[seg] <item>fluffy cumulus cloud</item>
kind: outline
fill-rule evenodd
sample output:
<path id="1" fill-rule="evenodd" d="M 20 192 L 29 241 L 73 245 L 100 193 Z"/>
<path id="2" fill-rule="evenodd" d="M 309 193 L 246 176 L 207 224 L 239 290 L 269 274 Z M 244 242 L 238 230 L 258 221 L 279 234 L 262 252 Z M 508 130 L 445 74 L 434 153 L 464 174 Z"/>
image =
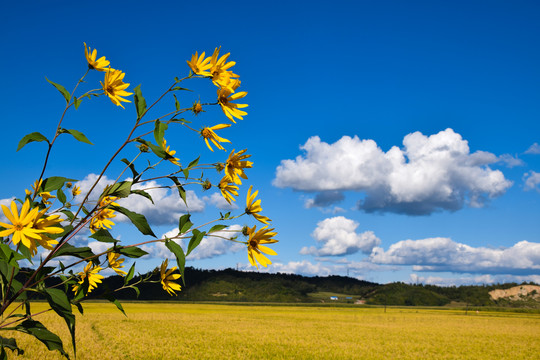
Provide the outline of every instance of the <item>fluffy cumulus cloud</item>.
<path id="1" fill-rule="evenodd" d="M 204 201 L 209 203 L 221 210 L 226 210 L 226 211 L 238 209 L 238 205 L 235 204 L 237 203 L 231 202 L 233 203 L 228 203 L 223 196 L 219 193 L 214 193 L 210 196 L 204 196 L 203 199 Z"/>
<path id="2" fill-rule="evenodd" d="M 301 249 L 300 253 L 304 255 L 327 256 L 337 256 L 348 255 L 360 252 L 367 254 L 371 253 L 372 249 L 380 244 L 380 239 L 378 239 L 372 231 L 368 231 L 361 233 L 357 233 L 358 223 L 342 216 L 337 216 L 320 221 L 311 236 L 322 246 L 318 247 L 305 247 Z"/>
<path id="3" fill-rule="evenodd" d="M 540 192 L 540 189 L 538 185 L 540 184 L 540 173 L 534 172 L 535 171 L 532 171 L 525 173 L 523 177 L 524 183 L 524 188 L 526 191 L 535 190 Z"/>
<path id="4" fill-rule="evenodd" d="M 540 154 L 540 146 L 539 144 L 535 142 L 524 152 L 527 154 Z"/>
<path id="5" fill-rule="evenodd" d="M 417 240 L 406 240 L 395 243 L 386 251 L 378 247 L 373 250 L 370 259 L 373 263 L 392 265 L 412 265 L 414 271 L 450 272 L 461 273 L 507 274 L 524 275 L 538 273 L 540 269 L 540 243 L 534 243 L 526 241 L 517 242 L 513 247 L 496 249 L 481 247 L 473 247 L 455 242 L 448 238 L 439 237 Z"/>
<path id="6" fill-rule="evenodd" d="M 188 206 L 183 201 L 176 190 L 172 190 L 154 181 L 149 181 L 142 184 L 135 184 L 132 188 L 138 190 L 144 190 L 152 197 L 154 204 L 145 197 L 137 195 L 132 195 L 127 198 L 119 199 L 118 204 L 146 217 L 149 223 L 153 225 L 160 225 L 176 223 L 181 215 L 190 212 L 200 212 L 204 210 L 205 205 L 203 201 L 197 197 L 196 193 L 191 190 L 186 190 L 186 198 Z M 76 201 L 81 201 L 98 178 L 97 174 L 90 174 L 74 185 L 81 188 L 82 194 L 77 196 Z M 90 197 L 91 201 L 96 201 L 106 186 L 114 182 L 110 179 L 103 177 L 93 191 Z M 120 222 L 129 220 L 119 213 L 116 219 Z"/>
<path id="7" fill-rule="evenodd" d="M 229 253 L 235 253 L 246 249 L 246 245 L 229 241 L 236 236 L 237 236 L 242 227 L 239 225 L 232 225 L 220 231 L 211 233 L 212 235 L 204 237 L 196 249 L 188 255 L 187 260 L 199 260 L 212 258 Z M 168 258 L 174 258 L 174 255 L 168 250 L 163 242 L 158 242 L 156 243 L 142 246 L 143 250 L 149 253 L 149 257 L 165 259 Z M 178 230 L 177 228 L 163 234 L 161 238 L 172 238 L 178 235 Z M 184 248 L 185 251 L 187 243 L 185 243 L 183 239 L 175 239 L 174 241 Z"/>
<path id="8" fill-rule="evenodd" d="M 465 206 L 481 207 L 490 199 L 501 195 L 513 184 L 506 179 L 501 171 L 491 169 L 488 165 L 502 161 L 496 155 L 483 151 L 471 153 L 467 142 L 450 128 L 433 135 L 426 136 L 419 132 L 408 134 L 403 141 L 403 149 L 395 146 L 386 152 L 382 151 L 373 140 L 362 140 L 357 137 L 345 136 L 333 144 L 323 143 L 319 137 L 312 137 L 300 148 L 306 152 L 292 160 L 283 160 L 277 168 L 273 184 L 278 187 L 290 187 L 294 190 L 317 193 L 310 205 L 328 206 L 332 201 L 339 201 L 344 198 L 338 194 L 348 190 L 366 193 L 365 197 L 358 202 L 358 207 L 367 212 L 391 212 L 415 215 L 423 215 L 442 210 L 457 210 Z"/>

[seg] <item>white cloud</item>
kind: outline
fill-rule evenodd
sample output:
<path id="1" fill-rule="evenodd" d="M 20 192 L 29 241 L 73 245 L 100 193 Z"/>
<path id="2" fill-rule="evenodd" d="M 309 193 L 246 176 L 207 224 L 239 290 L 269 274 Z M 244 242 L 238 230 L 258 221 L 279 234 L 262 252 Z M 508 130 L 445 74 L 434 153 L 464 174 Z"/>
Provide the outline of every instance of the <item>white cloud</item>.
<path id="1" fill-rule="evenodd" d="M 107 243 L 95 241 L 89 241 L 87 245 L 91 249 L 94 254 L 98 254 L 104 252 L 113 246 L 113 244 L 111 243 Z"/>
<path id="2" fill-rule="evenodd" d="M 379 211 L 421 215 L 443 210 L 458 210 L 467 204 L 471 206 L 479 207 L 484 205 L 488 199 L 501 195 L 513 184 L 506 179 L 501 171 L 490 169 L 488 165 L 498 161 L 498 157 L 488 152 L 480 151 L 471 154 L 467 141 L 451 129 L 447 129 L 429 137 L 417 132 L 405 136 L 402 149 L 395 146 L 386 152 L 382 151 L 373 140 L 362 140 L 345 136 L 333 144 L 324 143 L 316 136 L 309 139 L 301 148 L 306 153 L 293 160 L 283 160 L 276 170 L 276 177 L 272 183 L 278 187 L 290 187 L 295 190 L 320 193 L 329 192 L 336 201 L 342 199 L 335 193 L 351 190 L 365 193 L 365 198 L 358 203 L 359 208 L 369 212 Z M 322 196 L 317 203 L 317 196 L 310 205 L 328 205 L 331 198 Z"/>
<path id="3" fill-rule="evenodd" d="M 534 172 L 535 171 L 531 171 L 526 173 L 523 175 L 524 184 L 525 182 L 524 188 L 526 191 L 535 190 L 540 192 L 540 187 L 539 189 L 538 184 L 540 184 L 540 173 Z"/>
<path id="4" fill-rule="evenodd" d="M 228 240 L 235 237 L 242 228 L 240 225 L 232 225 L 218 232 L 214 232 L 209 236 L 205 236 L 195 250 L 187 256 L 186 260 L 199 260 L 212 258 L 229 253 L 235 253 L 246 249 L 246 245 Z M 174 255 L 168 250 L 163 242 L 157 242 L 155 243 L 142 246 L 141 248 L 149 253 L 149 258 L 173 259 Z M 161 238 L 173 238 L 178 235 L 179 231 L 175 228 L 161 236 Z M 174 241 L 182 247 L 186 253 L 187 249 L 187 243 L 190 243 L 188 238 L 186 242 L 184 239 L 174 239 Z"/>
<path id="5" fill-rule="evenodd" d="M 335 274 L 335 266 L 330 266 L 319 263 L 314 264 L 306 260 L 300 261 L 292 261 L 285 264 L 281 263 L 274 263 L 268 267 L 269 272 L 275 272 L 291 274 L 313 275 L 322 276 L 326 276 L 330 275 Z"/>
<path id="6" fill-rule="evenodd" d="M 318 222 L 317 227 L 311 236 L 323 245 L 319 248 L 313 247 L 303 247 L 299 253 L 306 255 L 325 256 L 336 256 L 352 254 L 360 251 L 366 254 L 370 254 L 374 247 L 380 244 L 380 239 L 377 238 L 372 231 L 368 231 L 361 233 L 357 233 L 356 230 L 359 225 L 358 223 L 342 216 L 336 216 L 338 217 L 328 218 L 322 221 Z"/>
<path id="7" fill-rule="evenodd" d="M 204 210 L 204 202 L 198 198 L 195 192 L 191 190 L 186 190 L 186 199 L 188 207 L 180 197 L 177 191 L 166 187 L 154 181 L 150 181 L 140 184 L 135 184 L 131 189 L 144 190 L 152 197 L 154 204 L 147 198 L 134 194 L 126 198 L 118 200 L 118 204 L 140 214 L 144 215 L 151 225 L 160 225 L 176 223 L 181 215 L 190 212 L 200 212 Z M 81 202 L 99 176 L 95 174 L 89 174 L 83 180 L 76 183 L 75 186 L 80 186 L 81 190 L 81 194 L 76 197 L 76 202 Z M 104 176 L 92 192 L 90 200 L 96 202 L 106 186 L 112 184 L 114 181 Z M 124 222 L 129 221 L 125 216 L 118 214 L 115 219 L 119 222 Z"/>
<path id="8" fill-rule="evenodd" d="M 475 248 L 467 245 L 455 242 L 448 238 L 439 237 L 417 240 L 406 240 L 395 243 L 386 251 L 378 247 L 373 250 L 370 259 L 373 263 L 395 265 L 412 265 L 414 271 L 426 271 L 441 272 L 445 271 L 462 273 L 523 274 L 538 273 L 540 269 L 540 243 L 522 241 L 509 248 L 499 249 L 480 247 Z"/>
<path id="9" fill-rule="evenodd" d="M 524 152 L 527 154 L 540 154 L 540 146 L 539 144 L 535 142 Z"/>
<path id="10" fill-rule="evenodd" d="M 512 168 L 518 166 L 523 166 L 524 162 L 516 156 L 515 157 L 509 154 L 504 154 L 498 157 L 499 161 L 504 163 L 508 168 Z"/>
<path id="11" fill-rule="evenodd" d="M 144 190 L 152 197 L 154 204 L 148 199 L 142 196 L 134 195 L 117 201 L 120 205 L 145 216 L 150 224 L 161 225 L 177 223 L 180 216 L 189 212 L 200 212 L 204 210 L 205 205 L 203 201 L 199 199 L 194 191 L 190 190 L 186 190 L 186 199 L 188 206 L 183 201 L 175 189 L 163 188 L 155 180 L 141 184 L 135 184 L 132 189 Z"/>
<path id="12" fill-rule="evenodd" d="M 238 209 L 238 206 L 233 202 L 230 204 L 226 201 L 224 197 L 219 193 L 213 193 L 210 197 L 206 196 L 202 197 L 204 201 L 208 202 L 216 207 L 221 210 L 228 210 L 226 211 Z"/>
<path id="13" fill-rule="evenodd" d="M 525 276 L 507 275 L 498 274 L 496 275 L 485 274 L 473 276 L 465 276 L 461 275 L 458 277 L 448 277 L 426 276 L 420 276 L 414 273 L 410 275 L 410 283 L 419 283 L 431 285 L 444 286 L 478 285 L 483 284 L 508 283 L 512 282 L 519 283 L 528 282 L 532 281 L 536 283 L 540 283 L 540 275 L 529 275 Z"/>

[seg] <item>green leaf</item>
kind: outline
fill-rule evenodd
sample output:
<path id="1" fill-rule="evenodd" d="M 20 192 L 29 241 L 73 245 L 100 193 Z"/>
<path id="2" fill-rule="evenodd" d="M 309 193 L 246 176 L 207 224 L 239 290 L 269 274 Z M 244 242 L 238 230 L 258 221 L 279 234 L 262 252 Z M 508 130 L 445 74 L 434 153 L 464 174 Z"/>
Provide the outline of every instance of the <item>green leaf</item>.
<path id="1" fill-rule="evenodd" d="M 134 102 L 136 107 L 137 115 L 137 120 L 139 120 L 144 114 L 146 110 L 146 102 L 143 96 L 142 95 L 141 88 L 140 90 L 141 85 L 140 84 L 134 88 Z"/>
<path id="2" fill-rule="evenodd" d="M 181 107 L 180 108 L 180 104 L 175 94 L 173 94 L 173 96 L 175 100 L 175 105 L 176 111 L 180 111 Z"/>
<path id="3" fill-rule="evenodd" d="M 156 144 L 161 145 L 163 142 L 164 135 L 166 130 L 167 130 L 168 126 L 166 123 L 163 123 L 158 120 L 155 120 L 154 139 L 155 137 L 156 143 Z"/>
<path id="4" fill-rule="evenodd" d="M 17 352 L 17 355 L 22 355 L 24 354 L 24 350 L 20 349 L 17 345 L 16 340 L 12 338 L 8 338 L 0 337 L 0 348 L 2 348 L 0 359 L 8 359 L 7 354 L 4 349 L 7 348 L 15 352 Z"/>
<path id="5" fill-rule="evenodd" d="M 109 231 L 105 229 L 100 229 L 93 234 L 89 237 L 98 241 L 108 243 L 114 243 L 118 242 L 118 240 L 113 238 Z"/>
<path id="6" fill-rule="evenodd" d="M 191 92 L 194 91 L 186 88 L 184 88 L 177 86 L 175 87 L 174 87 L 170 90 L 175 91 L 189 91 Z"/>
<path id="7" fill-rule="evenodd" d="M 127 317 L 127 316 L 121 304 L 113 295 L 109 294 L 106 294 L 102 296 L 111 302 Z"/>
<path id="8" fill-rule="evenodd" d="M 64 97 L 67 103 L 69 104 L 69 103 L 71 96 L 67 90 L 61 85 L 53 82 L 46 78 L 46 80 L 56 88 Z"/>
<path id="9" fill-rule="evenodd" d="M 17 149 L 17 152 L 27 144 L 31 142 L 40 142 L 45 141 L 50 144 L 49 140 L 43 135 L 41 133 L 37 132 L 33 132 L 24 136 L 19 142 Z"/>
<path id="10" fill-rule="evenodd" d="M 166 247 L 174 254 L 176 258 L 179 271 L 182 277 L 182 280 L 185 286 L 184 276 L 185 264 L 185 256 L 186 256 L 181 246 L 172 240 L 166 239 L 165 242 Z"/>
<path id="11" fill-rule="evenodd" d="M 29 334 L 33 336 L 40 341 L 45 344 L 49 351 L 58 350 L 62 355 L 69 359 L 69 355 L 64 351 L 62 342 L 60 338 L 55 334 L 49 331 L 44 325 L 39 322 L 32 319 L 28 319 L 23 322 L 15 327 L 14 329 L 21 332 Z"/>
<path id="12" fill-rule="evenodd" d="M 227 225 L 221 225 L 217 224 L 219 225 L 215 225 L 207 232 L 210 233 L 211 233 L 219 231 L 224 229 L 227 228 Z"/>
<path id="13" fill-rule="evenodd" d="M 19 268 L 14 266 L 9 265 L 8 263 L 4 261 L 0 261 L 0 274 L 5 282 L 9 282 L 11 277 L 12 278 L 19 273 Z"/>
<path id="14" fill-rule="evenodd" d="M 66 200 L 66 196 L 62 190 L 63 189 L 58 189 L 57 192 L 57 197 L 59 201 L 63 204 L 65 204 L 67 199 Z"/>
<path id="15" fill-rule="evenodd" d="M 64 319 L 68 327 L 71 337 L 74 353 L 76 353 L 75 328 L 75 316 L 72 312 L 71 305 L 67 296 L 66 293 L 61 290 L 52 288 L 45 288 L 45 294 L 48 302 L 51 307 L 58 315 Z"/>
<path id="16" fill-rule="evenodd" d="M 127 287 L 130 288 L 135 289 L 133 290 L 137 293 L 136 294 L 137 299 L 140 295 L 140 290 L 135 286 L 132 285 Z"/>
<path id="17" fill-rule="evenodd" d="M 67 216 L 68 220 L 72 220 L 74 219 L 74 215 L 73 212 L 72 212 L 68 210 L 62 210 L 61 212 Z"/>
<path id="18" fill-rule="evenodd" d="M 144 197 L 148 199 L 154 204 L 153 200 L 151 196 L 151 195 L 146 192 L 142 190 L 131 190 L 132 195 L 133 194 L 136 194 Z"/>
<path id="19" fill-rule="evenodd" d="M 192 231 L 193 235 L 188 245 L 188 249 L 186 255 L 187 256 L 199 245 L 203 238 L 206 234 L 205 232 L 200 232 L 199 230 L 195 229 Z"/>
<path id="20" fill-rule="evenodd" d="M 131 258 L 138 258 L 148 254 L 147 252 L 137 247 L 131 246 L 133 247 L 124 247 L 116 248 L 115 251 L 116 252 Z"/>
<path id="21" fill-rule="evenodd" d="M 193 226 L 193 224 L 190 220 L 190 214 L 186 214 L 182 216 L 181 216 L 179 220 L 179 234 L 183 234 L 187 233 L 189 229 Z"/>
<path id="22" fill-rule="evenodd" d="M 124 278 L 124 285 L 127 285 L 132 279 L 134 275 L 135 269 L 135 261 L 130 268 L 127 274 Z"/>
<path id="23" fill-rule="evenodd" d="M 140 177 L 139 173 L 135 170 L 134 164 L 124 158 L 120 160 L 127 165 L 129 165 L 128 166 L 132 172 L 133 176 L 133 184 L 137 183 L 140 178 Z"/>
<path id="24" fill-rule="evenodd" d="M 112 196 L 120 198 L 123 198 L 128 197 L 131 192 L 132 181 L 124 181 L 122 182 L 113 184 L 113 185 L 105 189 L 102 195 L 103 197 L 108 196 Z"/>
<path id="25" fill-rule="evenodd" d="M 72 256 L 77 257 L 81 259 L 85 259 L 90 257 L 94 257 L 95 255 L 91 250 L 89 247 L 75 247 L 71 245 L 68 243 L 64 243 L 62 246 L 52 257 L 67 256 Z"/>
<path id="26" fill-rule="evenodd" d="M 63 129 L 63 128 L 59 130 L 59 133 L 68 133 L 72 135 L 75 139 L 81 142 L 93 145 L 93 143 L 89 141 L 89 139 L 81 132 L 77 130 L 71 129 Z"/>
<path id="27" fill-rule="evenodd" d="M 179 195 L 187 206 L 186 192 L 184 188 L 183 188 L 181 184 L 176 177 L 172 176 L 168 177 L 170 179 L 174 182 L 179 193 Z"/>
<path id="28" fill-rule="evenodd" d="M 78 180 L 61 177 L 54 176 L 43 180 L 41 187 L 42 191 L 47 192 L 49 192 L 60 189 L 64 186 L 65 182 L 75 182 Z"/>
<path id="29" fill-rule="evenodd" d="M 130 219 L 130 220 L 137 228 L 142 234 L 146 235 L 150 235 L 156 238 L 156 236 L 150 227 L 146 219 L 143 214 L 138 214 L 120 206 L 110 206 L 110 208 L 119 212 L 123 214 Z"/>
<path id="30" fill-rule="evenodd" d="M 77 110 L 80 105 L 82 101 L 82 99 L 78 99 L 77 97 L 72 98 L 74 99 L 73 102 L 75 109 Z"/>
<path id="31" fill-rule="evenodd" d="M 19 268 L 18 264 L 18 260 L 24 259 L 25 257 L 12 249 L 7 245 L 5 244 L 0 244 L 0 258 L 10 265 L 16 268 Z"/>
<path id="32" fill-rule="evenodd" d="M 188 168 L 189 169 L 190 169 L 198 164 L 200 157 L 200 156 L 198 157 L 194 160 L 189 163 Z"/>
<path id="33" fill-rule="evenodd" d="M 84 315 L 84 310 L 82 306 L 83 305 L 78 302 L 74 303 L 74 304 L 77 308 L 80 314 L 83 315 Z"/>
<path id="34" fill-rule="evenodd" d="M 166 153 L 163 148 L 157 146 L 150 142 L 143 139 L 137 139 L 137 142 L 142 143 L 148 146 L 153 153 L 157 156 L 163 159 L 166 159 L 172 157 Z"/>

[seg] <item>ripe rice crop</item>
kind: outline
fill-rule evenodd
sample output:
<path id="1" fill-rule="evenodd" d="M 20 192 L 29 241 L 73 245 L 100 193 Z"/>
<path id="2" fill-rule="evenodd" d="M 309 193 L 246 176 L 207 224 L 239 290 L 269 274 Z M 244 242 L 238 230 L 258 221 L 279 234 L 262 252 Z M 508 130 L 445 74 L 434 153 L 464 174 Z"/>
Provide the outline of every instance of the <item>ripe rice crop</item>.
<path id="1" fill-rule="evenodd" d="M 467 315 L 462 311 L 444 309 L 388 308 L 386 312 L 379 308 L 191 304 L 165 303 L 123 303 L 127 318 L 109 303 L 86 303 L 84 316 L 77 315 L 77 359 L 326 359 L 537 359 L 540 352 L 540 315 L 491 312 L 471 312 Z M 48 352 L 43 344 L 28 335 L 3 332 L 4 337 L 15 337 L 26 354 L 19 359 L 62 359 L 56 352 Z M 68 332 L 65 323 L 52 313 L 46 313 L 37 318 L 63 338 L 65 348 L 72 354 Z M 33 304 L 33 311 L 45 308 L 46 303 Z"/>

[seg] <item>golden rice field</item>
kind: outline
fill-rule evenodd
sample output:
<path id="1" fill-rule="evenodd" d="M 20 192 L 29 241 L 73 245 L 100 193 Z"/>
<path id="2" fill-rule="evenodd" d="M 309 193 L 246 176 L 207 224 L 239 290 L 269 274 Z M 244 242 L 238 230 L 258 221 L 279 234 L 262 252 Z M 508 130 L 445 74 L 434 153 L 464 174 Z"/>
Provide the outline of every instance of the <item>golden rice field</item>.
<path id="1" fill-rule="evenodd" d="M 465 315 L 463 311 L 451 310 L 389 308 L 385 314 L 383 308 L 357 308 L 282 306 L 151 303 L 123 303 L 128 318 L 109 303 L 87 303 L 85 307 L 85 315 L 77 317 L 78 359 L 283 359 L 510 359 L 514 360 L 540 359 L 540 314 L 482 312 Z M 46 351 L 45 346 L 26 335 L 3 332 L 2 337 L 13 336 L 26 351 L 19 359 L 60 359 L 59 354 Z M 38 319 L 57 332 L 63 340 L 66 348 L 72 353 L 69 337 L 65 324 L 52 313 L 45 313 Z M 33 304 L 33 311 L 45 308 L 46 304 Z"/>

